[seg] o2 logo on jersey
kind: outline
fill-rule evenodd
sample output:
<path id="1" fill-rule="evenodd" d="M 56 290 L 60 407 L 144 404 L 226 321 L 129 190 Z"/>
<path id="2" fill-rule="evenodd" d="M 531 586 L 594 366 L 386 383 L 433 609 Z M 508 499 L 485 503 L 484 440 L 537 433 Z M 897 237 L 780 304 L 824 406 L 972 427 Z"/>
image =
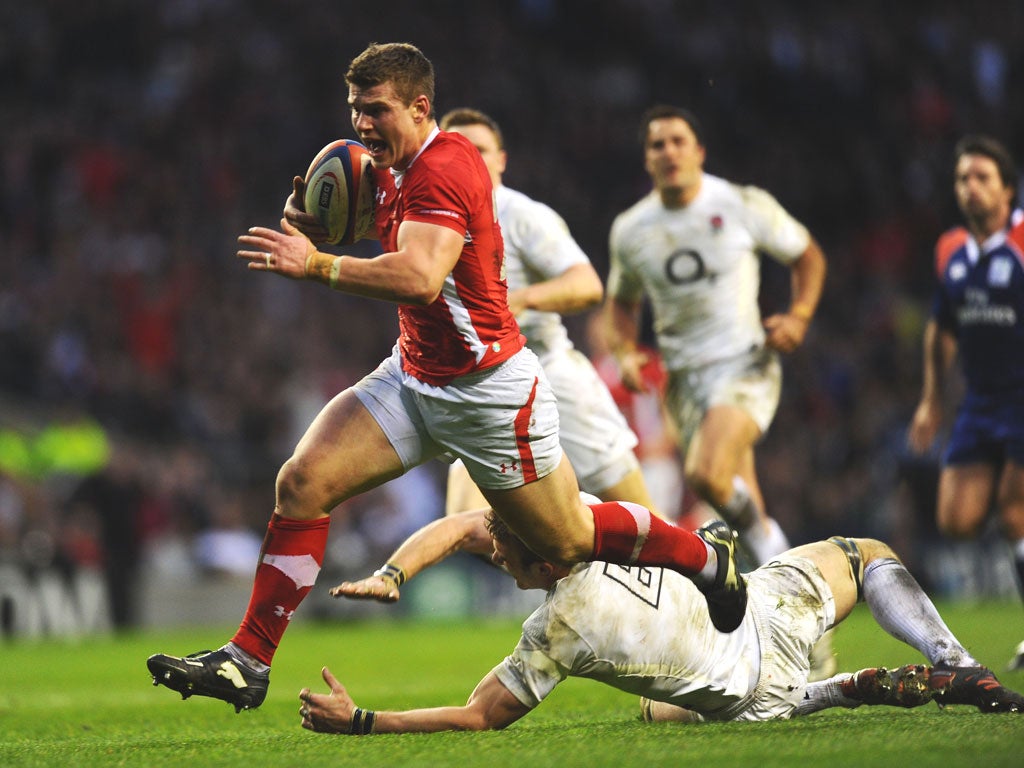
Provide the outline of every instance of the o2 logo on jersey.
<path id="1" fill-rule="evenodd" d="M 676 285 L 683 285 L 692 283 L 704 278 L 713 279 L 714 275 L 708 272 L 701 256 L 697 251 L 686 249 L 674 251 L 665 261 L 665 275 L 669 282 Z"/>

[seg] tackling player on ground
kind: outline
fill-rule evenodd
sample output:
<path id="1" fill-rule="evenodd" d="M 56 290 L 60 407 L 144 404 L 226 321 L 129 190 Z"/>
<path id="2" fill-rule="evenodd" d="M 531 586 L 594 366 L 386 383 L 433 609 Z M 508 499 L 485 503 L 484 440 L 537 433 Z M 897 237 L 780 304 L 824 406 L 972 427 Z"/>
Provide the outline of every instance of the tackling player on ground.
<path id="1" fill-rule="evenodd" d="M 463 522 L 474 519 L 491 534 L 494 563 L 505 568 L 522 589 L 547 589 L 546 601 L 525 621 L 516 649 L 481 680 L 465 705 L 402 711 L 374 711 L 358 707 L 344 686 L 324 667 L 323 677 L 331 693 L 300 692 L 302 727 L 322 733 L 357 734 L 502 729 L 532 711 L 561 681 L 571 676 L 592 679 L 640 696 L 646 720 L 773 720 L 808 714 L 830 707 L 881 704 L 909 707 L 928 703 L 973 705 L 983 712 L 1024 712 L 1024 697 L 1000 685 L 991 671 L 980 665 L 949 630 L 924 592 L 888 546 L 878 540 L 837 537 L 792 549 L 748 575 L 748 606 L 740 627 L 730 634 L 717 631 L 708 620 L 703 598 L 690 581 L 667 569 L 620 566 L 597 562 L 568 567 L 550 563 L 529 550 L 494 514 L 485 510 L 458 516 Z M 919 650 L 929 665 L 907 665 L 891 672 L 878 667 L 808 685 L 809 653 L 824 632 L 847 617 L 858 601 L 865 600 L 878 624 L 889 634 Z M 718 519 L 709 525 L 726 528 Z"/>

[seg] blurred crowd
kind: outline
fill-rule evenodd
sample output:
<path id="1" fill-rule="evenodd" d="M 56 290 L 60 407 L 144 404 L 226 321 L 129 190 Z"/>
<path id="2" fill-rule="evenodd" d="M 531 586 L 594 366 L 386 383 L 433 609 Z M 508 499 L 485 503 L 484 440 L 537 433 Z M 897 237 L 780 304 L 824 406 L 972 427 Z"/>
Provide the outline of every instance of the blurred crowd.
<path id="1" fill-rule="evenodd" d="M 951 192 L 951 147 L 964 132 L 991 132 L 1024 159 L 1024 4 L 1006 0 L 964 6 L 959 0 L 806 4 L 797 0 L 512 0 L 500 3 L 394 0 L 385 7 L 265 0 L 96 0 L 84 3 L 41 0 L 0 6 L 0 560 L 28 567 L 94 567 L 109 573 L 115 624 L 133 623 L 131 585 L 142 570 L 185 580 L 197 574 L 251 572 L 273 501 L 275 472 L 324 401 L 385 358 L 397 334 L 393 307 L 247 271 L 234 257 L 236 237 L 252 224 L 275 225 L 292 182 L 324 143 L 352 135 L 342 73 L 369 41 L 414 41 L 436 64 L 438 111 L 469 104 L 493 115 L 504 129 L 510 161 L 506 182 L 556 208 L 604 276 L 610 220 L 648 189 L 636 133 L 639 114 L 655 101 L 686 105 L 705 122 L 709 172 L 767 188 L 815 233 L 830 261 L 826 292 L 806 346 L 786 361 L 783 406 L 758 455 L 767 504 L 795 543 L 839 532 L 890 538 L 913 567 L 916 541 L 931 534 L 936 457 L 908 457 L 904 437 L 920 386 L 920 342 L 932 286 L 931 247 L 941 230 L 958 222 Z M 370 566 L 408 532 L 441 512 L 441 466 L 429 466 L 404 483 L 361 497 L 334 519 L 330 558 Z M 786 305 L 786 275 L 768 266 L 763 287 L 766 312 Z M 55 429 L 87 437 L 46 443 L 44 432 Z M 584 318 L 573 318 L 569 327 L 585 352 Z M 70 444 L 82 455 L 61 461 Z"/>

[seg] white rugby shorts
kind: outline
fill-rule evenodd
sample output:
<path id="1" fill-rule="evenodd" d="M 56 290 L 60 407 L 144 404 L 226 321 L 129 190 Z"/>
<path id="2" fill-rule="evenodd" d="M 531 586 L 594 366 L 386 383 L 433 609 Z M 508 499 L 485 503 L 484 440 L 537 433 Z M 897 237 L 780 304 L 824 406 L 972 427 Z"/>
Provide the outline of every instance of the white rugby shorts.
<path id="1" fill-rule="evenodd" d="M 736 406 L 751 416 L 763 435 L 768 429 L 777 409 L 781 392 L 782 370 L 778 354 L 769 348 L 758 348 L 747 354 L 712 363 L 702 368 L 679 371 L 670 371 L 666 396 L 667 408 L 678 429 L 682 447 L 687 447 L 700 425 L 711 406 L 726 405 Z"/>
<path id="2" fill-rule="evenodd" d="M 809 674 L 811 649 L 835 621 L 835 603 L 833 593 L 817 566 L 807 558 L 782 555 L 747 575 L 750 610 L 754 611 L 762 650 L 760 679 L 749 705 L 733 719 L 739 720 L 760 721 L 789 718 L 802 699 Z"/>
<path id="3" fill-rule="evenodd" d="M 442 388 L 426 384 L 403 372 L 397 345 L 389 358 L 354 386 L 354 392 L 382 429 L 407 470 L 434 458 L 461 458 L 478 488 L 513 489 L 545 476 L 557 467 L 563 455 L 559 442 L 559 420 L 555 397 L 535 354 L 527 348 L 495 367 L 460 377 Z"/>
<path id="4" fill-rule="evenodd" d="M 593 493 L 607 489 L 618 483 L 630 472 L 640 466 L 633 450 L 639 442 L 596 370 L 587 357 L 574 348 L 543 355 L 541 363 L 556 397 L 560 427 L 560 442 L 576 473 L 581 489 Z"/>

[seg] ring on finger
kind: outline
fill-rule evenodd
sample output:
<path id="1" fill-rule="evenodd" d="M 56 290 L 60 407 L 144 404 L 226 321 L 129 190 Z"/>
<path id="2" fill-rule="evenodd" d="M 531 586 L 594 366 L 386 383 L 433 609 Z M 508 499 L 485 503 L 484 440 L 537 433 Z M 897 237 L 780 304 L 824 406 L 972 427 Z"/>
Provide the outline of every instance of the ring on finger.
<path id="1" fill-rule="evenodd" d="M 265 263 L 267 268 L 271 268 L 271 255 L 266 253 L 265 258 Z"/>

